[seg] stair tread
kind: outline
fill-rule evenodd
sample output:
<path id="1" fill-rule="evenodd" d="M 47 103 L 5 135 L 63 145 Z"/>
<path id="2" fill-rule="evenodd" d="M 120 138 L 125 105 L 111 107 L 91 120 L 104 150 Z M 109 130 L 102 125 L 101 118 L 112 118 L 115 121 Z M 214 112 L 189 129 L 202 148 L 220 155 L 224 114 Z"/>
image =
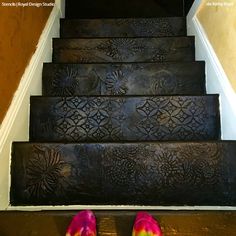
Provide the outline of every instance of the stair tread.
<path id="1" fill-rule="evenodd" d="M 205 94 L 205 62 L 170 62 L 168 63 L 147 63 L 97 64 L 44 64 L 43 75 L 43 96 L 61 96 L 84 95 L 157 95 L 176 94 L 181 95 L 185 94 L 200 95 Z"/>
<path id="2" fill-rule="evenodd" d="M 69 143 L 65 144 L 59 143 L 14 143 L 12 152 L 11 187 L 11 205 L 18 205 L 93 205 L 124 205 L 177 206 L 181 205 L 196 206 L 236 206 L 236 191 L 235 187 L 236 181 L 236 164 L 235 160 L 236 150 L 235 140 L 211 142 L 172 142 L 106 143 Z"/>
<path id="3" fill-rule="evenodd" d="M 60 25 L 61 27 L 60 34 L 62 38 L 83 37 L 147 37 L 154 36 L 152 37 L 175 36 L 186 36 L 186 17 L 164 17 L 162 18 L 113 18 L 84 19 L 61 19 Z"/>
<path id="4" fill-rule="evenodd" d="M 219 107 L 218 95 L 207 95 L 203 96 L 98 96 L 62 97 L 31 97 L 30 128 L 30 140 L 35 141 L 119 141 L 140 140 L 210 140 L 219 139 L 220 130 Z"/>
<path id="5" fill-rule="evenodd" d="M 194 61 L 195 57 L 194 41 L 194 37 L 189 36 L 187 37 L 176 37 L 154 38 L 93 38 L 67 39 L 55 38 L 53 41 L 53 61 L 63 63 L 77 63 L 110 62 L 152 62 L 175 61 Z"/>
<path id="6" fill-rule="evenodd" d="M 205 236 L 207 231 L 208 236 L 234 235 L 236 231 L 236 211 L 203 211 L 199 212 L 193 211 L 182 212 L 166 211 L 167 212 L 159 211 L 149 211 L 160 223 L 164 236 L 173 236 L 173 231 L 176 236 Z M 58 236 L 65 235 L 66 230 L 72 218 L 78 211 L 55 211 L 53 212 L 0 212 L 0 218 L 1 224 L 0 228 L 4 235 L 15 235 L 17 230 L 18 235 L 29 235 L 29 232 L 34 232 L 35 235 L 42 236 L 49 235 Z M 133 225 L 136 213 L 135 211 L 94 211 L 97 221 L 97 227 L 98 235 L 102 236 L 113 235 L 124 236 L 131 235 Z M 11 226 L 14 222 L 14 227 Z"/>

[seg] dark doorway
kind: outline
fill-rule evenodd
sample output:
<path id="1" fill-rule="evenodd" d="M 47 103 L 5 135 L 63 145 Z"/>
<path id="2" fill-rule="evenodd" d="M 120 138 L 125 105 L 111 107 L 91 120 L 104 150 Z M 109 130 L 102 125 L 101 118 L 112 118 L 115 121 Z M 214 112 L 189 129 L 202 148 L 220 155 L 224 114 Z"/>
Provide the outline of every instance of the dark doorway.
<path id="1" fill-rule="evenodd" d="M 71 18 L 98 18 L 102 17 L 107 18 L 116 17 L 114 18 L 123 17 L 148 17 L 183 16 L 184 12 L 183 0 L 169 0 L 171 1 L 163 0 L 119 0 L 115 1 L 109 0 L 97 0 L 99 1 L 93 0 L 66 0 L 66 17 Z"/>
<path id="2" fill-rule="evenodd" d="M 187 15 L 189 11 L 193 4 L 194 0 L 186 0 L 184 1 L 185 3 L 185 15 Z"/>

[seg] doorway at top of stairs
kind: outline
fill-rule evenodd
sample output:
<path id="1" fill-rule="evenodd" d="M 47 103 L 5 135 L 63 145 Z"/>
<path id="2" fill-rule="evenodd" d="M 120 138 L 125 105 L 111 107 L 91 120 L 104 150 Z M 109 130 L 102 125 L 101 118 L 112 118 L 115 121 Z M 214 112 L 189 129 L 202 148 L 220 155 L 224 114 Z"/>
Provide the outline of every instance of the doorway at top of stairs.
<path id="1" fill-rule="evenodd" d="M 184 0 L 173 0 L 169 1 L 165 0 L 128 0 L 130 1 L 124 0 L 113 1 L 107 0 L 102 0 L 98 1 L 90 0 L 83 1 L 79 0 L 70 0 L 66 2 L 66 18 L 115 18 L 138 17 L 161 17 L 180 16 L 184 16 Z"/>

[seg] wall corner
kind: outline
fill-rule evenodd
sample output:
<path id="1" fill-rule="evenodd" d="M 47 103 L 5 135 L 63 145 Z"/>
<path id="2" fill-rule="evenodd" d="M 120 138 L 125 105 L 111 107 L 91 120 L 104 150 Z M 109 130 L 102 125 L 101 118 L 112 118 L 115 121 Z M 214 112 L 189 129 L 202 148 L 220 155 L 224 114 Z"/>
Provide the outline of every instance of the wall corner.
<path id="1" fill-rule="evenodd" d="M 65 0 L 55 0 L 55 3 L 59 10 L 60 10 L 61 18 L 65 18 Z"/>

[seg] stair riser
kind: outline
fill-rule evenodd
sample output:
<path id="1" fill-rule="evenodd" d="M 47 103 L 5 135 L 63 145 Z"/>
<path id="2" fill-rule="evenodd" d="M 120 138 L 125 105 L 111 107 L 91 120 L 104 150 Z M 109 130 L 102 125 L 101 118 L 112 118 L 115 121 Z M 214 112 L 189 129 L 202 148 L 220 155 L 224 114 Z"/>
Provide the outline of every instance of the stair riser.
<path id="1" fill-rule="evenodd" d="M 43 144 L 15 143 L 13 147 L 12 168 L 11 205 L 18 205 L 85 204 L 96 205 L 94 204 L 113 205 L 119 204 L 126 205 L 191 205 L 221 205 L 231 206 L 236 204 L 236 192 L 235 188 L 236 182 L 235 163 L 236 147 L 234 142 L 216 143 L 166 143 L 103 144 Z"/>
<path id="2" fill-rule="evenodd" d="M 122 141 L 137 140 L 143 141 L 150 140 L 210 140 L 219 138 L 220 127 L 218 95 L 210 96 L 184 96 L 136 97 L 70 97 L 66 98 L 54 97 L 31 97 L 31 104 L 30 131 L 30 139 L 33 141 L 64 141 L 68 142 L 89 141 Z"/>
<path id="3" fill-rule="evenodd" d="M 180 36 L 186 36 L 186 22 L 185 18 L 175 17 L 171 18 L 146 18 L 106 19 L 87 19 L 65 20 L 61 20 L 61 29 L 60 34 L 62 38 L 67 38 L 90 37 L 157 37 Z"/>
<path id="4" fill-rule="evenodd" d="M 205 62 L 193 62 L 189 63 L 150 63 L 138 64 L 134 63 L 126 64 L 44 64 L 43 77 L 43 96 L 62 96 L 85 95 L 168 95 L 166 94 L 179 95 L 189 94 L 196 95 L 201 95 L 205 94 Z"/>
<path id="5" fill-rule="evenodd" d="M 53 61 L 61 63 L 86 63 L 109 62 L 153 62 L 176 61 L 194 61 L 195 57 L 194 42 L 194 37 L 177 37 L 179 38 L 170 37 L 168 38 L 133 38 L 89 39 L 54 39 L 53 44 L 54 51 L 53 54 Z"/>

